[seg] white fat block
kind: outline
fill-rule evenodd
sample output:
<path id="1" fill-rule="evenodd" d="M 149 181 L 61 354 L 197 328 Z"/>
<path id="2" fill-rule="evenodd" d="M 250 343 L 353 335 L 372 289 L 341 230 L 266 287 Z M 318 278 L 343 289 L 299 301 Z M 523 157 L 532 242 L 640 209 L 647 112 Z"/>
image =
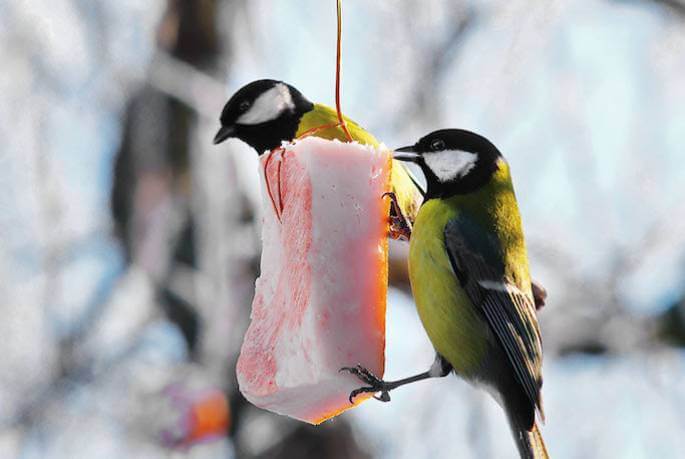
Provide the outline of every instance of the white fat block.
<path id="1" fill-rule="evenodd" d="M 338 372 L 341 367 L 361 364 L 382 378 L 384 370 L 385 316 L 387 285 L 387 263 L 388 199 L 381 196 L 390 189 L 391 156 L 388 150 L 310 137 L 291 144 L 284 144 L 284 151 L 263 155 L 260 164 L 264 213 L 262 240 L 261 277 L 257 280 L 250 325 L 246 333 L 237 366 L 237 376 L 242 394 L 256 406 L 310 423 L 317 424 L 352 407 L 348 400 L 349 393 L 364 384 L 353 375 Z M 355 404 L 367 399 L 369 394 L 355 398 Z"/>

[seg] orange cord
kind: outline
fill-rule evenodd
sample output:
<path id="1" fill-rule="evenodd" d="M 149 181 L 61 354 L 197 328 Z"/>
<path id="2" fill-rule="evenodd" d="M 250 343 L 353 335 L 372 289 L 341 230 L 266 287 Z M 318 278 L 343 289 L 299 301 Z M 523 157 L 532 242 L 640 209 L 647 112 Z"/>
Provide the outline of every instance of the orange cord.
<path id="1" fill-rule="evenodd" d="M 297 140 L 301 139 L 314 134 L 322 130 L 332 128 L 341 128 L 350 143 L 354 140 L 348 129 L 342 113 L 340 100 L 341 60 L 342 23 L 342 13 L 341 0 L 336 0 L 337 4 L 337 36 L 336 57 L 335 98 L 336 110 L 338 122 L 314 127 L 297 136 Z"/>
<path id="2" fill-rule="evenodd" d="M 336 0 L 337 4 L 337 38 L 336 61 L 336 73 L 335 90 L 336 108 L 339 124 L 348 138 L 351 143 L 353 139 L 347 127 L 341 111 L 340 92 L 341 57 L 342 25 L 342 0 Z"/>
<path id="3" fill-rule="evenodd" d="M 269 152 L 269 157 L 266 159 L 264 167 L 265 172 L 266 190 L 270 200 L 275 214 L 280 223 L 284 208 L 282 191 L 281 186 L 281 177 L 282 163 L 285 159 L 286 150 L 282 147 L 278 147 Z M 336 58 L 335 87 L 335 96 L 336 110 L 338 122 L 319 126 L 309 129 L 296 138 L 299 139 L 312 135 L 322 130 L 332 128 L 340 127 L 345 134 L 350 143 L 354 140 L 348 129 L 341 110 L 340 82 L 341 78 L 342 30 L 342 0 L 336 0 L 337 12 L 337 35 Z M 279 151 L 281 156 L 277 169 L 277 174 L 279 205 L 276 204 L 268 178 L 268 167 L 273 157 Z"/>

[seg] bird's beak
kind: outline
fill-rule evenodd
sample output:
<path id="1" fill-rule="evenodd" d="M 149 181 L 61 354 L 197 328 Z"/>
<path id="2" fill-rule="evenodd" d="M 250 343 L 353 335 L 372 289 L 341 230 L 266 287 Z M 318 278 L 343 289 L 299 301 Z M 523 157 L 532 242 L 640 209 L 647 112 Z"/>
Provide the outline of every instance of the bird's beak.
<path id="1" fill-rule="evenodd" d="M 394 150 L 393 158 L 401 161 L 416 162 L 422 156 L 415 151 L 415 146 L 408 146 L 400 148 Z"/>
<path id="2" fill-rule="evenodd" d="M 221 127 L 215 136 L 213 142 L 215 145 L 220 143 L 224 141 L 228 138 L 233 136 L 235 130 L 233 126 L 221 126 Z"/>

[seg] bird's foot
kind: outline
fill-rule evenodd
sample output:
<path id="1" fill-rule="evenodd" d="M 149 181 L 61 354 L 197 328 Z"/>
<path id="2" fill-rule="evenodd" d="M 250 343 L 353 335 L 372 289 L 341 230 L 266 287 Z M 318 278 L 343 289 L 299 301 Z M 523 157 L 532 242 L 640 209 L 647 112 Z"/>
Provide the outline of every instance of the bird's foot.
<path id="1" fill-rule="evenodd" d="M 389 235 L 392 239 L 409 241 L 411 236 L 412 229 L 409 220 L 404 216 L 400 207 L 395 192 L 386 192 L 381 196 L 390 198 L 391 202 L 390 224 Z"/>
<path id="2" fill-rule="evenodd" d="M 393 239 L 398 240 L 409 241 L 411 236 L 411 228 L 407 224 L 406 220 L 402 217 L 390 216 L 390 223 L 389 236 Z"/>
<path id="3" fill-rule="evenodd" d="M 389 384 L 375 376 L 373 373 L 359 364 L 354 367 L 344 367 L 339 370 L 341 372 L 346 371 L 356 376 L 368 386 L 361 387 L 350 392 L 349 397 L 350 403 L 353 403 L 354 398 L 363 393 L 370 393 L 375 394 L 381 392 L 380 396 L 373 395 L 374 398 L 383 402 L 389 402 L 390 400 L 389 390 L 393 388 Z"/>

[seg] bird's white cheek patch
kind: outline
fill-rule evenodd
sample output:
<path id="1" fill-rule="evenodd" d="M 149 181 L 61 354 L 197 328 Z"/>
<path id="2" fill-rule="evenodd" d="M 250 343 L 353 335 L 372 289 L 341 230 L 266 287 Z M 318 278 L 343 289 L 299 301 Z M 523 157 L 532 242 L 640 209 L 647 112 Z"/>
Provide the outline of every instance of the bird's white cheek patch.
<path id="1" fill-rule="evenodd" d="M 257 98 L 252 105 L 249 110 L 239 117 L 236 122 L 237 124 L 250 125 L 260 124 L 266 122 L 271 121 L 279 117 L 283 112 L 294 110 L 294 104 L 288 87 L 283 84 L 276 84 L 274 87 L 266 91 Z"/>
<path id="2" fill-rule="evenodd" d="M 433 152 L 424 154 L 424 159 L 427 165 L 440 181 L 445 182 L 458 177 L 465 177 L 475 165 L 478 157 L 477 154 L 459 150 L 443 150 L 445 151 Z"/>

